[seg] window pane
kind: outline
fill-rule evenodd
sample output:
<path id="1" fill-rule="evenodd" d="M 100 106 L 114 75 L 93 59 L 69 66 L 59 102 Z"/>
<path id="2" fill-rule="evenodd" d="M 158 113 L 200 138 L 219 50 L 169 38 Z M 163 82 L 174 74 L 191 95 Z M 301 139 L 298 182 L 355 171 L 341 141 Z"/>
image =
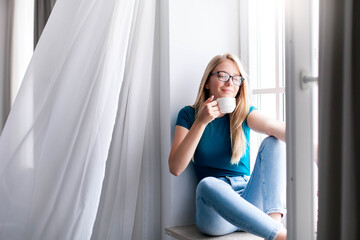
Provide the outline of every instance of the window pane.
<path id="1" fill-rule="evenodd" d="M 285 29 L 284 19 L 285 19 L 284 15 L 285 11 L 284 0 L 278 0 L 277 3 L 277 17 L 278 23 L 277 21 L 278 51 L 278 76 L 279 86 L 281 87 L 285 87 L 285 35 L 284 37 Z"/>
<path id="2" fill-rule="evenodd" d="M 276 94 L 272 93 L 270 94 L 259 94 L 257 97 L 258 108 L 261 112 L 274 119 L 276 119 Z"/>
<path id="3" fill-rule="evenodd" d="M 259 54 L 258 63 L 259 64 L 258 69 L 259 73 L 258 78 L 259 83 L 258 86 L 260 88 L 275 88 L 276 70 L 276 47 L 277 43 L 275 42 L 276 38 L 275 33 L 276 35 L 275 10 L 276 6 L 273 1 L 266 0 L 264 1 L 260 1 L 261 3 L 258 14 L 259 20 L 258 43 L 258 50 Z"/>

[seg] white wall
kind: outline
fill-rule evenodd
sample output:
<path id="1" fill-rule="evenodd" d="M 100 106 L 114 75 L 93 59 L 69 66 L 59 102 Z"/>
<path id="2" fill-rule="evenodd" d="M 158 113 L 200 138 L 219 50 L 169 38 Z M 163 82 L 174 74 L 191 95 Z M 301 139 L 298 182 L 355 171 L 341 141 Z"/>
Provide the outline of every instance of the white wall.
<path id="1" fill-rule="evenodd" d="M 239 0 L 172 0 L 168 2 L 169 6 L 169 52 L 170 104 L 171 138 L 172 140 L 176 120 L 178 112 L 182 107 L 194 104 L 201 78 L 206 66 L 213 56 L 229 52 L 239 55 L 240 48 L 239 29 Z M 195 188 L 197 183 L 192 165 L 191 165 L 178 177 L 168 176 L 170 190 L 163 189 L 167 194 L 166 200 L 167 210 L 165 224 L 167 226 L 180 225 L 194 223 L 195 203 Z"/>

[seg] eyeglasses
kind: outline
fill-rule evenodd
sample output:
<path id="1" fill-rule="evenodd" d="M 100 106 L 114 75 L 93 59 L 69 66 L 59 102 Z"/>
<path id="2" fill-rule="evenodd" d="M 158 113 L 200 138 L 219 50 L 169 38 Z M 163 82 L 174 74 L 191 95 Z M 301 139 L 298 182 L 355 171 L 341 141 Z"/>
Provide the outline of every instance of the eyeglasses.
<path id="1" fill-rule="evenodd" d="M 218 78 L 218 80 L 222 82 L 227 82 L 231 77 L 232 79 L 232 83 L 237 86 L 241 86 L 242 83 L 245 79 L 241 76 L 232 76 L 229 74 L 223 71 L 217 71 L 209 74 L 212 75 L 217 74 Z"/>

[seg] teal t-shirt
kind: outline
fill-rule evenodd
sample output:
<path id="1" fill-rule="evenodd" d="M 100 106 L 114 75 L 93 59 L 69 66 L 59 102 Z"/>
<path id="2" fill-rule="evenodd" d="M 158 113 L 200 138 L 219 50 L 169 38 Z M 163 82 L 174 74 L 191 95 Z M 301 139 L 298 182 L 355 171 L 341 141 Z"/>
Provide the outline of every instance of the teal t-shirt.
<path id="1" fill-rule="evenodd" d="M 199 181 L 204 178 L 210 176 L 216 177 L 229 176 L 241 176 L 245 175 L 250 176 L 249 140 L 250 130 L 246 120 L 243 122 L 242 127 L 245 134 L 246 142 L 246 152 L 241 158 L 238 164 L 236 165 L 230 163 L 232 154 L 230 131 L 230 122 L 229 115 L 227 114 L 222 117 L 215 119 L 207 125 L 202 136 L 194 154 L 194 165 L 196 174 Z M 177 125 L 190 129 L 195 120 L 195 109 L 189 106 L 186 106 L 180 110 L 176 124 Z M 255 109 L 252 105 L 249 110 L 249 113 Z"/>

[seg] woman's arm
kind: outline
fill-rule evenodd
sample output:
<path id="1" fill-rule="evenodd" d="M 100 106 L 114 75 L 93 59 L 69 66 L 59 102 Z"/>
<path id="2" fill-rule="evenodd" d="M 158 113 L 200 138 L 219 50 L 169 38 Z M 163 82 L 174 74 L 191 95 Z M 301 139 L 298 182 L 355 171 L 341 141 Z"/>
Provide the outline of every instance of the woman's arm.
<path id="1" fill-rule="evenodd" d="M 263 114 L 259 111 L 258 110 L 254 110 L 248 115 L 247 119 L 247 123 L 250 128 L 257 132 L 263 133 L 269 135 L 269 136 L 273 136 L 285 142 L 286 138 L 286 124 L 283 122 L 274 119 L 267 116 Z"/>
<path id="2" fill-rule="evenodd" d="M 190 130 L 187 129 L 181 126 L 176 126 L 174 136 L 173 143 L 169 157 L 169 170 L 173 175 L 177 176 L 183 172 L 189 163 L 194 153 L 199 142 L 203 132 L 206 126 L 194 123 Z"/>
<path id="3" fill-rule="evenodd" d="M 212 96 L 205 101 L 203 105 L 199 111 L 198 116 L 189 130 L 181 126 L 176 126 L 174 136 L 173 142 L 171 150 L 169 157 L 169 170 L 173 175 L 177 176 L 183 172 L 189 163 L 194 154 L 195 150 L 207 125 L 210 122 L 215 118 L 220 115 L 220 112 L 216 101 L 212 101 L 214 97 Z"/>

